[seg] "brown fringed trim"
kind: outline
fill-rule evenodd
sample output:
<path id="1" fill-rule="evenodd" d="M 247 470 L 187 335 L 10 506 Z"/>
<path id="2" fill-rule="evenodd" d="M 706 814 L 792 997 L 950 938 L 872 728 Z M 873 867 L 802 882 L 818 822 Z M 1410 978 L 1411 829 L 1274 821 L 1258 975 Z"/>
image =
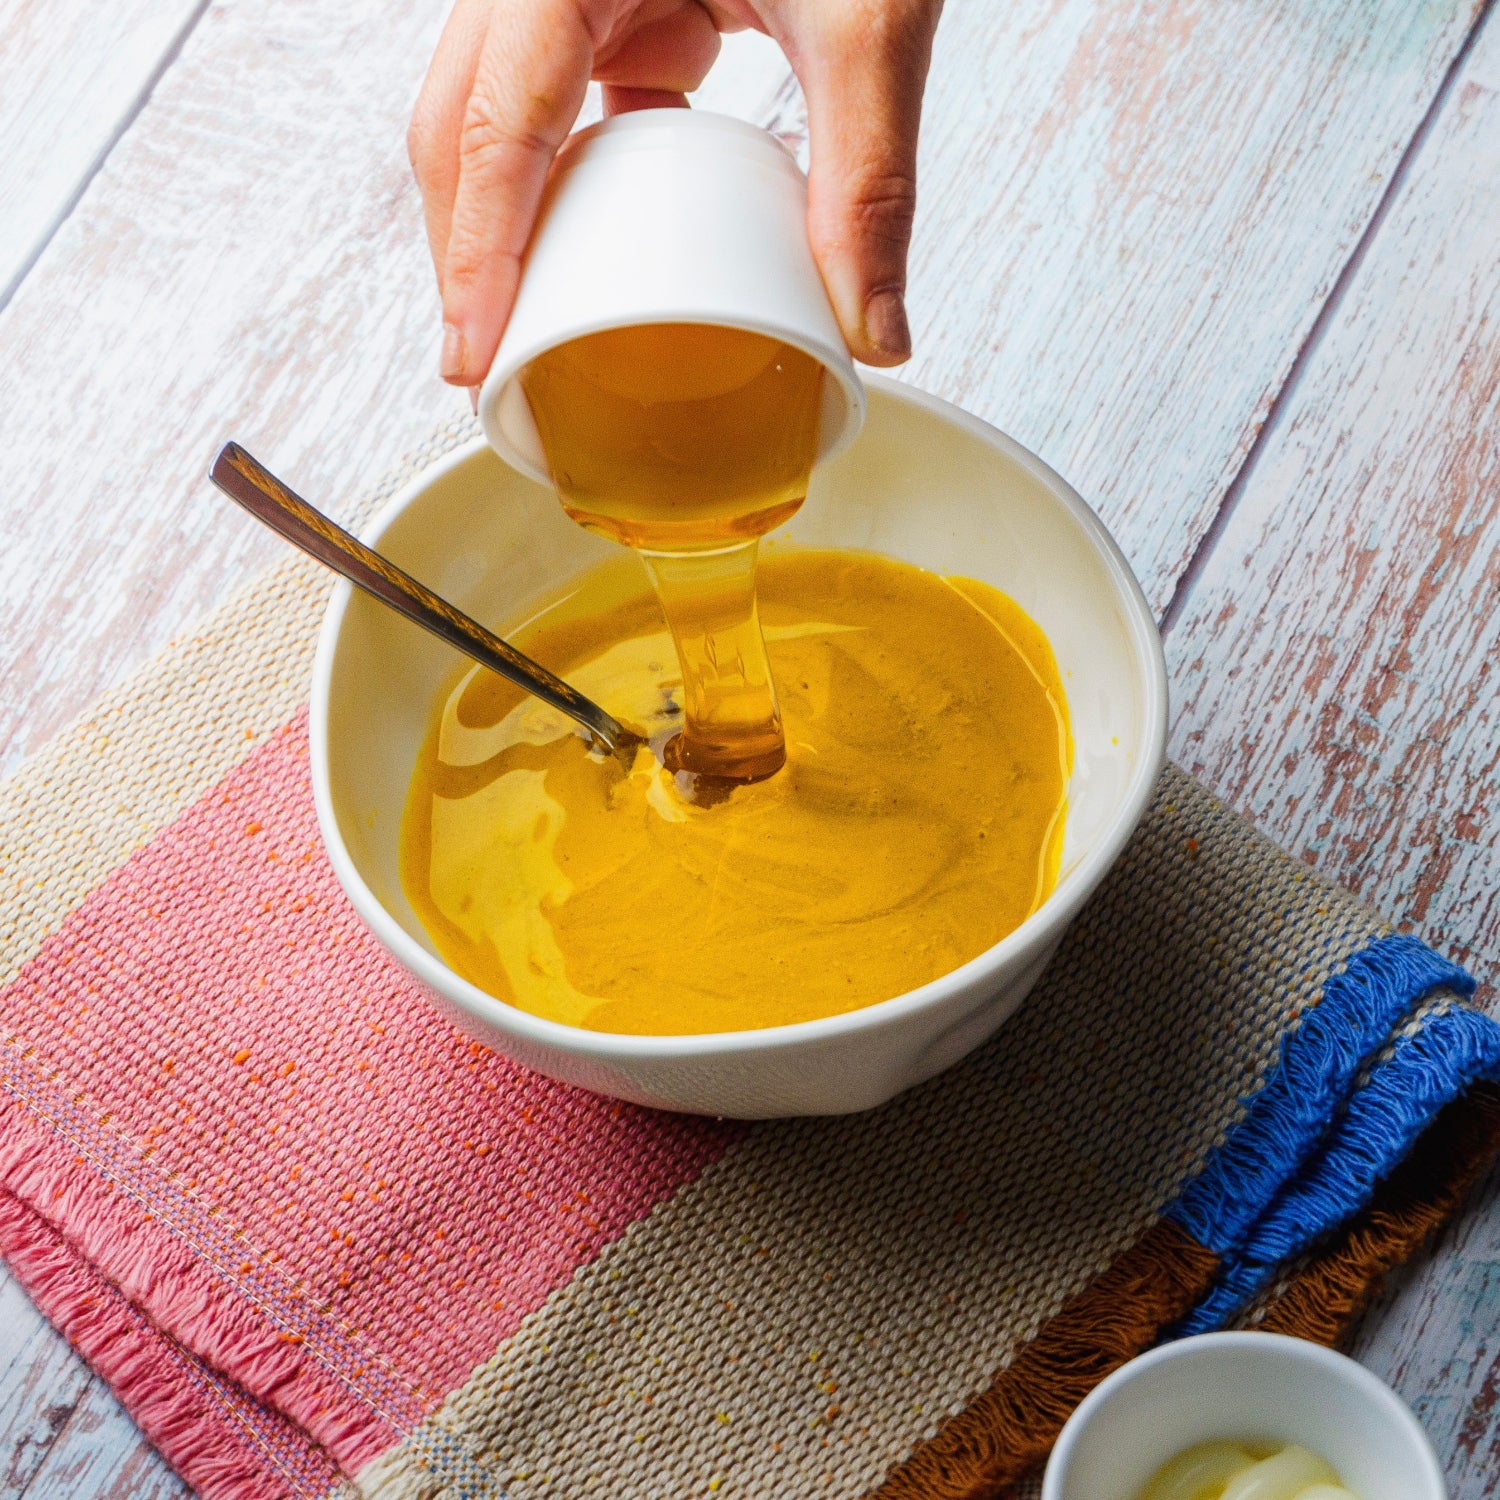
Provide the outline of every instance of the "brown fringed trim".
<path id="1" fill-rule="evenodd" d="M 1160 1221 L 1053 1317 L 995 1378 L 994 1384 L 888 1475 L 869 1500 L 989 1500 L 1013 1483 L 1046 1454 L 1067 1417 L 1089 1391 L 1115 1369 L 1150 1345 L 1163 1326 L 1182 1317 L 1209 1287 L 1218 1267 L 1218 1259 L 1173 1225 Z"/>
<path id="2" fill-rule="evenodd" d="M 1045 1457 L 1067 1416 L 1098 1382 L 1151 1343 L 1162 1327 L 1181 1318 L 1208 1289 L 1217 1270 L 1218 1260 L 1171 1223 L 1159 1222 L 1043 1327 L 981 1395 L 889 1474 L 868 1500 L 995 1500 Z M 1377 1291 L 1384 1274 L 1410 1256 L 1456 1209 L 1500 1149 L 1500 1087 L 1482 1082 L 1442 1111 L 1378 1191 L 1369 1207 L 1293 1280 L 1256 1326 L 1328 1344 L 1334 1343 Z"/>
<path id="3" fill-rule="evenodd" d="M 1385 1274 L 1408 1258 L 1454 1212 L 1500 1149 L 1500 1088 L 1482 1081 L 1442 1110 L 1402 1162 L 1379 1187 L 1369 1207 L 1355 1218 L 1331 1245 L 1293 1279 L 1256 1327 L 1333 1345 L 1378 1291 Z"/>

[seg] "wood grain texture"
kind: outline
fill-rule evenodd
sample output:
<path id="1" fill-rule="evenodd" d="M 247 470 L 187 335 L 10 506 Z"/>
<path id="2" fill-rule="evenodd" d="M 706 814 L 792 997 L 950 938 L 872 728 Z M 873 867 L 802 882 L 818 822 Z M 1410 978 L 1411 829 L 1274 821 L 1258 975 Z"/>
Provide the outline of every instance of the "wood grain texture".
<path id="1" fill-rule="evenodd" d="M 99 1495 L 177 1497 L 187 1494 L 186 1487 L 141 1433 L 106 1383 L 98 1377 L 34 1306 L 0 1262 L 0 1500 L 72 1496 L 90 1500 Z"/>
<path id="2" fill-rule="evenodd" d="M 1494 1170 L 1474 1194 L 1469 1206 L 1421 1257 L 1392 1278 L 1386 1293 L 1366 1316 L 1349 1352 L 1385 1377 L 1417 1412 L 1443 1460 L 1453 1500 L 1475 1500 L 1494 1493 L 1500 1466 L 1500 1304 L 1500 1170 Z"/>
<path id="3" fill-rule="evenodd" d="M 334 499 L 370 481 L 457 400 L 433 376 L 435 301 L 404 151 L 403 123 L 442 18 L 442 0 L 386 8 L 379 25 L 346 6 L 284 3 L 213 8 L 0 320 L 4 409 L 0 424 L 8 544 L 0 564 L 12 682 L 0 735 L 9 763 L 276 551 L 275 541 L 235 516 L 202 477 L 221 440 L 233 434 L 302 481 L 310 495 Z"/>
<path id="4" fill-rule="evenodd" d="M 1172 752 L 1273 837 L 1467 964 L 1493 988 L 1500 956 L 1496 664 L 1500 632 L 1500 85 L 1500 20 L 1492 13 L 1447 102 L 1277 422 L 1167 642 L 1177 703 Z M 1394 1384 L 1421 1415 L 1446 1466 L 1454 1500 L 1492 1495 L 1500 1457 L 1500 1172 L 1494 1172 L 1441 1240 L 1399 1274 L 1365 1319 L 1351 1351 Z"/>
<path id="5" fill-rule="evenodd" d="M 82 1500 L 181 1500 L 191 1492 L 132 1426 L 107 1386 L 95 1379 L 84 1390 L 63 1431 L 48 1452 L 23 1493 L 31 1500 L 61 1500 L 67 1496 Z"/>
<path id="6" fill-rule="evenodd" d="M 924 131 L 924 196 L 913 263 L 913 320 L 919 353 L 909 377 L 997 423 L 1065 474 L 1108 521 L 1157 609 L 1167 601 L 1479 7 L 1476 2 L 1373 4 L 1365 0 L 1284 0 L 1274 3 L 1037 0 L 1033 3 L 950 6 L 941 25 Z"/>
<path id="7" fill-rule="evenodd" d="M 0 1287 L 0 1407 L 0 1500 L 16 1500 L 25 1490 L 68 1423 L 94 1376 L 33 1306 L 16 1283 L 5 1276 Z"/>
<path id="8" fill-rule="evenodd" d="M 5 0 L 0 5 L 0 261 L 0 307 L 94 167 L 138 107 L 154 79 L 203 8 L 204 0 L 121 0 L 101 7 L 74 0 Z"/>
<path id="9" fill-rule="evenodd" d="M 1177 714 L 1171 749 L 1180 760 L 1280 842 L 1492 980 L 1500 952 L 1500 784 L 1500 660 L 1500 37 L 1500 24 L 1488 24 L 1292 398 L 1267 442 L 1217 545 L 1168 639 Z"/>
<path id="10" fill-rule="evenodd" d="M 200 474 L 224 437 L 237 436 L 311 497 L 330 506 L 371 482 L 449 410 L 456 398 L 435 380 L 436 308 L 401 131 L 447 0 L 351 12 L 326 0 L 225 0 L 210 10 L 0 320 L 0 601 L 0 765 L 12 764 L 273 553 L 275 547 L 207 488 Z M 1158 605 L 1171 593 L 1479 5 L 1479 0 L 1013 0 L 951 0 L 940 38 L 928 111 L 912 303 L 920 354 L 908 375 L 1000 423 L 1069 475 L 1116 526 Z M 131 1432 L 108 1393 L 92 1381 L 33 1475 L 29 1494 L 174 1493 L 176 1481 Z M 800 99 L 779 58 L 756 40 L 736 49 L 704 99 L 805 139 Z M 56 1342 L 35 1355 L 65 1395 L 74 1380 Z"/>

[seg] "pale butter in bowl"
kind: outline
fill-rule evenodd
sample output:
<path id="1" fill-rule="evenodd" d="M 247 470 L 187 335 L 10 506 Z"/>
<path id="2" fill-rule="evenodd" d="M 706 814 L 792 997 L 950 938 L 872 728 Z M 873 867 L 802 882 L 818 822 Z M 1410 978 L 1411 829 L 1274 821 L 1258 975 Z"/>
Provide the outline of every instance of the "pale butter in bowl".
<path id="1" fill-rule="evenodd" d="M 445 964 L 403 891 L 399 860 L 402 815 L 413 771 L 455 659 L 444 646 L 341 584 L 330 607 L 316 663 L 311 720 L 313 777 L 320 825 L 336 872 L 361 917 L 456 1025 L 475 1039 L 549 1075 L 610 1095 L 672 1109 L 748 1118 L 867 1109 L 951 1065 L 995 1032 L 1030 990 L 1073 917 L 1113 863 L 1147 806 L 1164 751 L 1166 676 L 1155 622 L 1128 566 L 1096 516 L 1056 474 L 996 430 L 938 399 L 878 378 L 871 381 L 869 419 L 853 446 L 815 469 L 805 505 L 767 543 L 772 558 L 780 547 L 863 549 L 947 576 L 978 580 L 1007 594 L 1039 625 L 1051 644 L 1067 695 L 1074 751 L 1060 869 L 1052 893 L 1014 931 L 958 968 L 901 995 L 820 1019 L 740 1030 L 661 1036 L 590 1030 L 534 1015 L 489 994 Z M 390 504 L 365 536 L 399 564 L 502 635 L 618 549 L 568 520 L 553 491 L 518 474 L 477 441 L 437 464 Z"/>
<path id="2" fill-rule="evenodd" d="M 1431 1444 L 1410 1409 L 1376 1375 L 1337 1351 L 1278 1334 L 1239 1331 L 1202 1335 L 1163 1345 L 1125 1364 L 1091 1392 L 1064 1426 L 1047 1466 L 1041 1500 L 1153 1500 L 1160 1494 L 1183 1500 L 1335 1500 L 1445 1500 L 1447 1490 Z"/>

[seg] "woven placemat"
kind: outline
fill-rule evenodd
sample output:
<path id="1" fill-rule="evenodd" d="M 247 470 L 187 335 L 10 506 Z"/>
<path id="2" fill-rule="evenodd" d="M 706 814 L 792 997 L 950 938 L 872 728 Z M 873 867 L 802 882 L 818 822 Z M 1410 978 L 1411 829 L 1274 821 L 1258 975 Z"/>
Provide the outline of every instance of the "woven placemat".
<path id="1" fill-rule="evenodd" d="M 1181 772 L 1169 768 L 1139 832 L 1023 1008 L 990 1043 L 946 1074 L 863 1116 L 744 1124 L 664 1115 L 569 1089 L 484 1050 L 449 1028 L 353 917 L 324 858 L 311 809 L 303 702 L 327 577 L 291 558 L 264 575 L 0 785 L 0 1061 L 0 1254 L 189 1482 L 205 1495 L 534 1496 L 967 1496 L 998 1495 L 1033 1471 L 1071 1407 L 1107 1371 L 1163 1334 L 1246 1321 L 1331 1341 L 1390 1267 L 1449 1213 L 1500 1140 L 1500 1028 L 1470 1006 L 1467 976 L 1259 837 Z M 465 421 L 440 434 L 349 517 L 359 518 L 474 429 Z"/>

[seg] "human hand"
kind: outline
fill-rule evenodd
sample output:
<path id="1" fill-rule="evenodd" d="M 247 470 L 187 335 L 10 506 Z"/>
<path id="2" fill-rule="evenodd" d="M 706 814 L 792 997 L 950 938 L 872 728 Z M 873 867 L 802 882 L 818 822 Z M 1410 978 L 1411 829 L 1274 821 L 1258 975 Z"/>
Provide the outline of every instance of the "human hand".
<path id="1" fill-rule="evenodd" d="M 456 385 L 477 386 L 489 369 L 515 297 L 523 253 L 531 232 L 550 163 L 576 120 L 590 77 L 603 82 L 606 112 L 686 103 L 683 94 L 699 86 L 719 51 L 720 33 L 750 27 L 768 33 L 785 51 L 807 99 L 811 142 L 808 237 L 839 322 L 854 357 L 873 365 L 900 364 L 911 352 L 904 302 L 906 260 L 915 201 L 916 147 L 922 95 L 941 0 L 456 0 L 416 106 L 408 138 L 444 307 L 443 377 Z"/>

